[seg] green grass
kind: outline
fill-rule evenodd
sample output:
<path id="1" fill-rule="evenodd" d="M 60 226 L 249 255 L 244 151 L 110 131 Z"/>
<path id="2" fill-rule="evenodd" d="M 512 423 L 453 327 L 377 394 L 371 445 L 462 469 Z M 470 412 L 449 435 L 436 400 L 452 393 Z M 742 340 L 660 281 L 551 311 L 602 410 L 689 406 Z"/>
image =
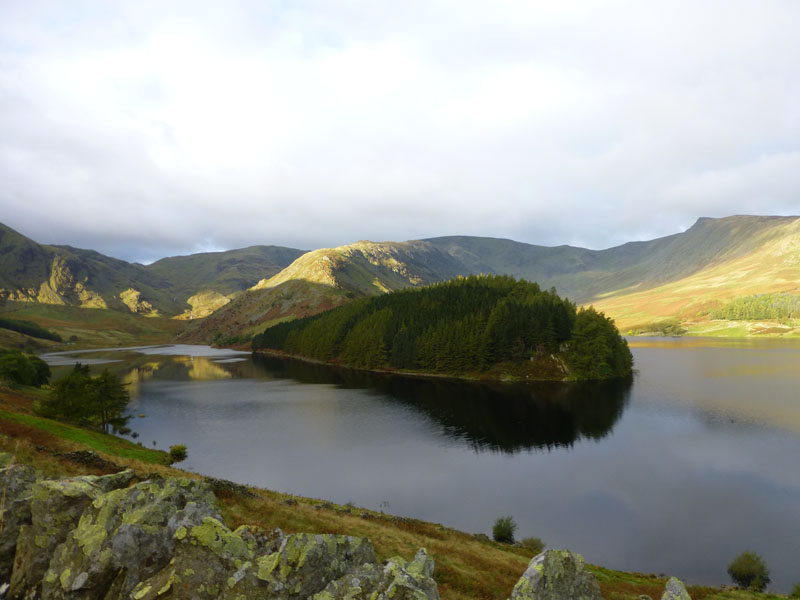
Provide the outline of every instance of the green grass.
<path id="1" fill-rule="evenodd" d="M 71 306 L 10 302 L 0 310 L 0 315 L 7 318 L 28 320 L 42 327 L 55 332 L 66 342 L 74 335 L 78 340 L 73 344 L 62 344 L 66 348 L 89 348 L 168 343 L 186 326 L 186 322 L 158 317 L 149 317 L 107 309 L 91 309 Z"/>
<path id="2" fill-rule="evenodd" d="M 36 416 L 0 409 L 0 418 L 23 424 L 46 432 L 59 438 L 82 445 L 89 449 L 113 456 L 155 464 L 169 464 L 169 459 L 165 452 L 145 448 L 117 437 Z"/>

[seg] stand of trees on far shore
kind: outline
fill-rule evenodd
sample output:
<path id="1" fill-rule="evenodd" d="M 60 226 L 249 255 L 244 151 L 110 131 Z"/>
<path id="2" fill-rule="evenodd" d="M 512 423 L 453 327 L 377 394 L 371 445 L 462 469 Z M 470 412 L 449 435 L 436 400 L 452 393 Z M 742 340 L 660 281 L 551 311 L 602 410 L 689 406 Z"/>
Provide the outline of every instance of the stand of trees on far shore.
<path id="1" fill-rule="evenodd" d="M 560 298 L 554 290 L 544 291 L 536 284 L 506 276 L 470 276 L 422 288 L 404 290 L 376 297 L 360 299 L 322 314 L 274 325 L 252 339 L 253 350 L 272 349 L 295 355 L 367 369 L 384 368 L 452 374 L 482 373 L 499 364 L 527 361 L 556 354 L 567 363 L 571 379 L 604 379 L 631 375 L 632 357 L 626 343 L 611 320 L 591 308 L 578 310 L 569 300 Z"/>

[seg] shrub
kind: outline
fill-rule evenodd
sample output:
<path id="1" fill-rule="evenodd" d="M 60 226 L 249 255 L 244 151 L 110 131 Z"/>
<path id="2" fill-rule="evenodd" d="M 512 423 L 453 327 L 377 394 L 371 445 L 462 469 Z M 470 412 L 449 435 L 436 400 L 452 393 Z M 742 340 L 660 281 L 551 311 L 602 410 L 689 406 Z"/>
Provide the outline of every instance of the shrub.
<path id="1" fill-rule="evenodd" d="M 169 450 L 169 454 L 171 463 L 175 463 L 180 462 L 186 459 L 188 455 L 187 448 L 185 445 L 172 445 Z"/>
<path id="2" fill-rule="evenodd" d="M 29 386 L 40 387 L 48 382 L 50 377 L 50 369 L 46 362 L 35 356 L 26 354 L 16 350 L 10 350 L 0 349 L 0 379 L 12 383 Z"/>
<path id="3" fill-rule="evenodd" d="M 511 516 L 506 516 L 500 517 L 495 521 L 493 528 L 493 539 L 498 542 L 511 544 L 514 543 L 514 533 L 517 527 L 516 524 Z"/>
<path id="4" fill-rule="evenodd" d="M 521 543 L 523 547 L 531 551 L 536 555 L 542 552 L 545 546 L 545 544 L 540 538 L 536 537 L 528 537 L 523 539 Z"/>
<path id="5" fill-rule="evenodd" d="M 800 582 L 797 582 L 799 583 L 795 584 L 790 594 L 791 599 L 792 598 L 800 598 Z"/>
<path id="6" fill-rule="evenodd" d="M 734 559 L 730 564 L 727 571 L 731 578 L 739 587 L 759 591 L 763 591 L 770 582 L 769 571 L 761 556 L 754 552 L 750 551 L 745 551 Z"/>

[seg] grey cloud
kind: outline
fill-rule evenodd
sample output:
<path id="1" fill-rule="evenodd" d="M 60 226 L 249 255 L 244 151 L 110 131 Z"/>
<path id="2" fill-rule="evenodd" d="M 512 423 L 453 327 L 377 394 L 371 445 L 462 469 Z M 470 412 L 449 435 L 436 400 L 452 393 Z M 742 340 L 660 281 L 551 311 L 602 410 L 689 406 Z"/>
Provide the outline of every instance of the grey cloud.
<path id="1" fill-rule="evenodd" d="M 793 27 L 800 17 L 798 3 L 708 2 L 583 2 L 536 4 L 454 2 L 361 3 L 312 1 L 287 5 L 242 1 L 227 3 L 201 2 L 81 3 L 80 10 L 64 10 L 42 1 L 0 5 L 0 207 L 3 222 L 38 240 L 89 246 L 124 258 L 155 259 L 160 251 L 173 254 L 262 243 L 308 248 L 342 244 L 365 238 L 400 240 L 458 233 L 504 237 L 546 245 L 568 243 L 596 248 L 683 231 L 698 217 L 742 213 L 783 214 L 799 212 L 796 198 L 800 128 L 795 106 L 800 93 L 800 42 Z"/>

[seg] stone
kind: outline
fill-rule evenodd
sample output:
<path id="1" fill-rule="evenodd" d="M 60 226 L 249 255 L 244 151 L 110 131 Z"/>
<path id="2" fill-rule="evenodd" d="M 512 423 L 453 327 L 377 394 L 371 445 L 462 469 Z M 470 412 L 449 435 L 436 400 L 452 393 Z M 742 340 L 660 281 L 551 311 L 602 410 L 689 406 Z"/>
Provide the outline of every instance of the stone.
<path id="1" fill-rule="evenodd" d="M 242 526 L 232 532 L 217 519 L 207 516 L 199 526 L 178 528 L 174 536 L 176 544 L 174 558 L 167 567 L 152 577 L 138 584 L 129 595 L 136 600 L 150 600 L 166 596 L 172 599 L 232 598 L 242 595 L 240 590 L 233 594 L 233 589 L 249 574 L 253 575 L 255 557 L 271 554 L 279 549 L 285 535 L 278 529 L 268 534 L 256 526 Z"/>
<path id="2" fill-rule="evenodd" d="M 582 556 L 567 550 L 547 550 L 533 558 L 511 593 L 510 600 L 602 600 L 600 589 L 594 575 L 587 570 Z"/>
<path id="3" fill-rule="evenodd" d="M 59 455 L 63 458 L 72 462 L 83 465 L 100 469 L 116 469 L 121 468 L 115 463 L 107 460 L 98 455 L 96 452 L 89 450 L 79 450 L 71 452 L 65 453 Z"/>
<path id="4" fill-rule="evenodd" d="M 96 498 L 83 513 L 76 527 L 56 549 L 42 583 L 42 598 L 71 598 L 83 600 L 126 598 L 137 584 L 161 571 L 173 559 L 176 532 L 202 524 L 205 517 L 220 519 L 212 492 L 204 482 L 185 478 L 172 478 L 142 482 L 125 489 L 113 490 Z"/>
<path id="5" fill-rule="evenodd" d="M 246 594 L 250 590 L 259 592 L 277 600 L 283 600 L 308 597 L 324 589 L 328 583 L 365 564 L 376 562 L 375 552 L 371 542 L 365 539 L 341 535 L 325 534 L 291 534 L 284 539 L 278 551 L 258 558 L 255 562 L 254 577 L 242 582 L 242 591 Z"/>
<path id="6" fill-rule="evenodd" d="M 121 600 L 210 599 L 239 600 L 262 597 L 285 600 L 439 600 L 438 587 L 433 579 L 434 561 L 422 548 L 410 562 L 396 556 L 378 565 L 372 543 L 367 539 L 331 534 L 284 534 L 278 528 L 270 533 L 254 526 L 242 526 L 232 532 L 221 520 L 209 482 L 183 478 L 156 478 L 133 485 L 134 475 L 131 470 L 112 475 L 75 477 L 58 480 L 36 480 L 33 471 L 0 454 L 3 501 L 28 510 L 17 519 L 16 557 L 10 583 L 0 582 L 0 598 L 28 599 Z M 3 517 L 10 518 L 11 508 L 5 503 Z"/>
<path id="7" fill-rule="evenodd" d="M 12 572 L 17 542 L 21 529 L 31 523 L 30 496 L 32 487 L 37 478 L 35 471 L 27 465 L 15 464 L 11 454 L 0 453 L 0 520 L 0 582 L 8 582 Z"/>
<path id="8" fill-rule="evenodd" d="M 304 599 L 322 590 L 333 580 L 368 564 L 378 571 L 373 546 L 368 540 L 337 535 L 296 534 L 285 536 L 277 529 L 269 535 L 257 528 L 243 526 L 232 532 L 218 520 L 208 518 L 199 526 L 177 530 L 175 536 L 177 540 L 174 560 L 158 574 L 142 582 L 131 591 L 133 600 L 152 600 L 167 596 L 173 600 L 213 598 L 231 599 L 265 597 L 277 599 Z"/>
<path id="9" fill-rule="evenodd" d="M 33 591 L 38 589 L 57 546 L 65 541 L 69 532 L 77 526 L 84 511 L 99 497 L 112 490 L 127 487 L 135 476 L 131 469 L 113 475 L 103 476 L 83 476 L 58 480 L 43 480 L 32 485 L 30 503 L 31 523 L 22 527 L 17 541 L 13 572 L 11 577 L 9 598 L 18 598 L 34 595 Z"/>
<path id="10" fill-rule="evenodd" d="M 691 600 L 690 596 L 687 591 L 685 586 L 681 580 L 675 577 L 671 577 L 668 581 L 664 593 L 661 598 L 661 600 Z"/>
<path id="11" fill-rule="evenodd" d="M 369 563 L 328 584 L 322 591 L 314 595 L 312 600 L 439 600 L 438 588 L 433 578 L 434 562 L 424 549 L 420 549 L 410 563 L 399 557 L 394 557 L 387 560 L 382 567 Z"/>

